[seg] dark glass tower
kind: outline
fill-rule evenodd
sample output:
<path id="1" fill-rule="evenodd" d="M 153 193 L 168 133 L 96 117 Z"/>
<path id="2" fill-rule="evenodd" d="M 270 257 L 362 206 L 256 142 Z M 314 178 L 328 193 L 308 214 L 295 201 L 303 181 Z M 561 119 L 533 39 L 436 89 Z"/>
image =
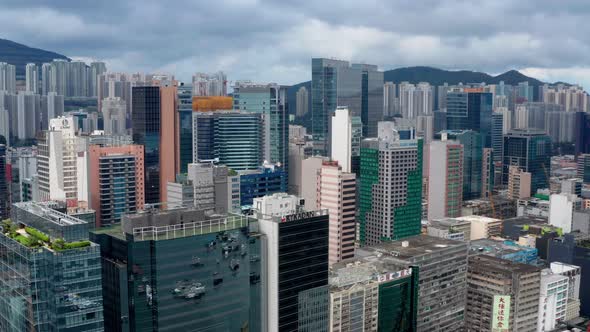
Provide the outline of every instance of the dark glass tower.
<path id="1" fill-rule="evenodd" d="M 8 218 L 9 214 L 9 192 L 7 183 L 6 172 L 6 146 L 0 143 L 0 219 L 4 219 Z"/>
<path id="2" fill-rule="evenodd" d="M 575 152 L 576 156 L 580 154 L 585 154 L 590 153 L 590 114 L 585 112 L 576 112 L 575 129 Z"/>
<path id="3" fill-rule="evenodd" d="M 482 167 L 483 147 L 481 134 L 470 130 L 466 130 L 464 131 L 445 131 L 448 138 L 456 140 L 463 145 L 464 149 L 463 158 L 463 201 L 479 198 L 482 194 Z"/>
<path id="4" fill-rule="evenodd" d="M 183 85 L 178 87 L 178 104 L 179 126 L 179 139 L 180 161 L 180 173 L 187 173 L 187 165 L 193 162 L 193 145 L 192 108 L 192 86 Z"/>
<path id="5" fill-rule="evenodd" d="M 144 167 L 145 177 L 145 204 L 155 204 L 160 202 L 160 126 L 161 122 L 160 99 L 160 88 L 156 86 L 145 86 L 143 87 L 133 87 L 132 102 L 132 126 L 133 140 L 134 144 L 144 145 L 145 149 Z"/>
<path id="6" fill-rule="evenodd" d="M 504 136 L 503 179 L 503 183 L 508 183 L 508 171 L 510 166 L 517 166 L 527 172 L 531 172 L 531 193 L 536 193 L 538 189 L 549 188 L 551 148 L 551 139 L 544 131 L 533 129 L 514 129 Z"/>
<path id="7" fill-rule="evenodd" d="M 483 138 L 484 147 L 492 147 L 492 140 L 491 136 L 492 132 L 492 119 L 493 99 L 491 93 L 479 92 L 462 91 L 460 92 L 449 92 L 447 95 L 447 130 L 472 130 L 481 133 Z"/>

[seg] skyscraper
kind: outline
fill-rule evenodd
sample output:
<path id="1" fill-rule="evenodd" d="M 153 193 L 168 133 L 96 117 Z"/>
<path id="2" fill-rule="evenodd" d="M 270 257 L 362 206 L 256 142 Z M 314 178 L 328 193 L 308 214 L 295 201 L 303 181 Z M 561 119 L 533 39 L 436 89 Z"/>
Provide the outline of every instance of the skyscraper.
<path id="1" fill-rule="evenodd" d="M 355 215 L 356 207 L 356 181 L 355 174 L 349 172 L 345 172 L 341 166 L 336 162 L 324 162 L 318 174 L 318 208 L 327 209 L 329 217 L 329 259 L 330 265 L 354 257 L 356 225 Z"/>
<path id="2" fill-rule="evenodd" d="M 10 93 L 16 93 L 16 67 L 13 65 L 4 62 L 0 62 L 0 91 L 7 91 Z"/>
<path id="3" fill-rule="evenodd" d="M 85 97 L 89 95 L 88 92 L 89 85 L 88 84 L 88 66 L 82 61 L 73 61 L 66 64 L 67 71 L 66 86 L 66 96 L 74 96 L 78 97 L 83 96 Z"/>
<path id="4" fill-rule="evenodd" d="M 103 331 L 104 322 L 103 313 L 103 300 L 101 288 L 101 267 L 99 246 L 88 240 L 89 223 L 78 218 L 62 213 L 51 208 L 47 204 L 27 202 L 13 204 L 11 220 L 3 222 L 0 238 L 0 249 L 5 255 L 0 256 L 0 269 L 6 277 L 0 279 L 4 291 L 0 299 L 0 331 Z"/>
<path id="5" fill-rule="evenodd" d="M 102 107 L 101 111 L 103 115 L 103 125 L 105 135 L 115 135 L 113 136 L 125 135 L 127 134 L 126 123 L 126 106 L 125 101 L 118 97 L 106 97 L 102 102 Z"/>
<path id="6" fill-rule="evenodd" d="M 482 135 L 471 130 L 453 131 L 448 130 L 441 132 L 442 135 L 446 134 L 448 138 L 455 140 L 463 146 L 463 201 L 475 199 L 481 197 L 483 188 L 482 176 L 483 148 Z"/>
<path id="7" fill-rule="evenodd" d="M 178 117 L 176 106 L 177 91 L 175 86 L 146 86 L 133 88 L 133 140 L 134 144 L 144 145 L 145 149 L 144 167 L 145 171 L 145 204 L 152 204 L 161 202 L 166 198 L 167 182 L 173 182 L 180 168 L 179 154 Z"/>
<path id="8" fill-rule="evenodd" d="M 93 97 L 98 97 L 99 76 L 107 72 L 106 65 L 104 62 L 92 62 L 90 65 L 89 71 L 88 92 L 88 96 Z"/>
<path id="9" fill-rule="evenodd" d="M 491 93 L 483 92 L 483 89 L 469 88 L 465 88 L 460 91 L 452 91 L 447 94 L 447 130 L 471 130 L 481 133 L 485 147 L 492 147 L 492 120 L 492 108 L 493 102 Z"/>
<path id="10" fill-rule="evenodd" d="M 41 96 L 41 100 L 43 111 L 41 122 L 41 126 L 40 130 L 48 130 L 49 120 L 63 115 L 65 107 L 64 104 L 64 96 L 57 95 L 55 92 L 50 92 L 45 96 Z"/>
<path id="11" fill-rule="evenodd" d="M 397 97 L 396 85 L 392 82 L 385 82 L 383 89 L 383 97 L 384 95 L 383 104 L 383 116 L 393 116 L 398 110 L 397 104 L 399 103 Z"/>
<path id="12" fill-rule="evenodd" d="M 502 162 L 503 154 L 503 138 L 506 133 L 504 124 L 505 120 L 506 113 L 493 112 L 491 116 L 491 122 L 492 120 L 491 129 L 491 147 L 494 153 L 494 162 Z"/>
<path id="13" fill-rule="evenodd" d="M 188 164 L 193 162 L 193 110 L 192 103 L 193 105 L 192 86 L 181 83 L 178 87 L 178 102 L 177 106 L 179 129 L 179 141 L 180 163 L 180 173 L 186 173 Z"/>
<path id="14" fill-rule="evenodd" d="M 444 133 L 441 141 L 434 141 L 429 144 L 429 165 L 428 176 L 429 180 L 428 191 L 428 219 L 430 220 L 448 217 L 452 218 L 461 216 L 461 211 L 463 199 L 463 190 L 464 154 L 463 147 L 460 142 L 447 140 Z"/>
<path id="15" fill-rule="evenodd" d="M 41 103 L 40 96 L 30 92 L 20 91 L 17 97 L 18 108 L 17 109 L 17 125 L 18 127 L 17 136 L 19 140 L 34 139 L 40 127 L 41 121 Z"/>
<path id="16" fill-rule="evenodd" d="M 576 112 L 575 125 L 574 129 L 575 145 L 575 155 L 590 153 L 590 114 L 583 112 Z"/>
<path id="17" fill-rule="evenodd" d="M 286 87 L 275 84 L 253 84 L 249 82 L 237 82 L 234 88 L 234 109 L 246 113 L 250 113 L 262 115 L 264 124 L 264 139 L 263 144 L 264 159 L 270 163 L 275 163 L 288 170 L 288 108 L 286 94 Z"/>
<path id="18" fill-rule="evenodd" d="M 26 71 L 25 78 L 25 91 L 28 91 L 38 95 L 39 92 L 39 87 L 38 89 L 39 81 L 39 73 L 37 65 L 34 63 L 28 63 L 25 68 L 25 73 Z"/>
<path id="19" fill-rule="evenodd" d="M 6 172 L 7 161 L 6 154 L 6 145 L 0 143 L 0 219 L 4 219 L 8 218 L 9 214 L 9 206 L 10 202 L 9 195 L 9 189 L 7 181 Z"/>
<path id="20" fill-rule="evenodd" d="M 308 113 L 309 109 L 309 93 L 307 89 L 303 86 L 298 89 L 298 90 L 296 94 L 296 116 L 298 117 L 302 117 L 306 115 Z"/>
<path id="21" fill-rule="evenodd" d="M 276 194 L 255 199 L 254 206 L 261 233 L 265 235 L 267 247 L 263 252 L 262 260 L 266 266 L 263 270 L 267 273 L 263 291 L 264 295 L 262 307 L 267 309 L 265 325 L 267 331 L 295 331 L 304 330 L 303 325 L 306 320 L 304 314 L 309 311 L 303 310 L 308 303 L 304 301 L 312 296 L 319 297 L 319 303 L 326 303 L 316 310 L 316 314 L 323 318 L 323 323 L 328 325 L 328 275 L 329 225 L 328 214 L 327 210 L 308 211 L 302 210 L 299 199 L 295 196 L 283 194 Z M 316 331 L 319 329 L 311 329 L 308 331 Z M 316 320 L 316 324 L 321 323 Z"/>
<path id="22" fill-rule="evenodd" d="M 375 137 L 377 134 L 377 130 L 378 122 L 383 119 L 383 91 L 384 73 L 378 70 L 377 65 L 357 64 L 351 64 L 352 69 L 361 69 L 361 110 L 360 114 L 353 114 L 361 117 L 361 121 L 363 125 L 363 134 L 367 137 Z M 337 105 L 340 106 L 347 106 L 345 105 Z"/>
<path id="23" fill-rule="evenodd" d="M 518 166 L 509 166 L 508 185 L 508 197 L 514 200 L 523 199 L 531 197 L 531 173 L 522 171 Z"/>
<path id="24" fill-rule="evenodd" d="M 379 137 L 362 140 L 360 163 L 360 190 L 359 213 L 360 232 L 359 236 L 361 243 L 368 245 L 379 243 L 385 239 L 397 240 L 420 233 L 421 228 L 422 194 L 422 140 L 401 140 L 392 122 L 379 122 Z"/>
<path id="25" fill-rule="evenodd" d="M 345 107 L 338 107 L 331 118 L 331 159 L 338 162 L 344 172 L 351 172 L 352 154 L 352 140 L 353 142 L 352 133 L 352 117 L 349 109 Z"/>
<path id="26" fill-rule="evenodd" d="M 532 194 L 536 193 L 538 189 L 549 187 L 551 143 L 551 139 L 541 130 L 514 129 L 504 136 L 503 176 L 503 181 L 506 185 L 508 181 L 509 166 L 517 166 L 526 172 L 531 173 L 531 188 Z"/>
<path id="27" fill-rule="evenodd" d="M 143 208 L 144 202 L 144 147 L 139 145 L 102 146 L 93 145 L 89 146 L 89 175 L 90 207 L 96 211 L 96 226 L 100 227 L 120 222 L 123 214 L 134 213 Z"/>

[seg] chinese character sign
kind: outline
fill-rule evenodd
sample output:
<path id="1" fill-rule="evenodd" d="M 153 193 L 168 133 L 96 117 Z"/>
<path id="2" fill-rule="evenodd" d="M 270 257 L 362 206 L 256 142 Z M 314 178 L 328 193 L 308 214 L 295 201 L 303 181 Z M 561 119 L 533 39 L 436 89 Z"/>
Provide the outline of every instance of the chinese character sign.
<path id="1" fill-rule="evenodd" d="M 509 329 L 509 320 L 511 300 L 510 296 L 496 295 L 494 297 L 492 315 L 492 330 L 500 330 L 500 331 Z"/>

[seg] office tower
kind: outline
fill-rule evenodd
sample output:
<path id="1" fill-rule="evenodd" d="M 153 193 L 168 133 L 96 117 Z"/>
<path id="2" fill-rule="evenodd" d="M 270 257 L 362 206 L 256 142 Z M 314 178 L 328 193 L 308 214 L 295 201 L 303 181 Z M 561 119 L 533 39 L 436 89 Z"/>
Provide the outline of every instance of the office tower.
<path id="1" fill-rule="evenodd" d="M 405 268 L 387 257 L 383 258 L 379 253 L 371 253 L 371 255 L 333 265 L 330 272 L 330 322 L 329 331 L 395 331 L 406 332 L 415 331 L 416 325 L 418 290 L 418 269 L 410 267 Z M 374 273 L 378 270 L 380 274 Z"/>
<path id="2" fill-rule="evenodd" d="M 379 243 L 385 239 L 395 240 L 414 235 L 419 234 L 421 229 L 422 171 L 422 157 L 423 149 L 422 140 L 399 140 L 399 134 L 393 129 L 394 124 L 390 122 L 380 122 L 379 127 L 379 137 L 362 140 L 360 163 L 360 184 L 359 217 L 360 229 L 359 236 L 361 243 L 368 245 Z"/>
<path id="3" fill-rule="evenodd" d="M 472 88 L 466 88 L 461 91 L 447 93 L 447 130 L 471 130 L 481 133 L 485 148 L 492 147 L 492 94 L 484 92 L 482 89 Z"/>
<path id="4" fill-rule="evenodd" d="M 565 321 L 567 308 L 569 281 L 568 277 L 558 274 L 553 273 L 550 269 L 545 269 L 541 271 L 540 295 L 539 310 L 537 324 L 537 331 L 550 331 L 556 328 L 557 323 Z"/>
<path id="5" fill-rule="evenodd" d="M 39 176 L 39 187 L 41 200 L 64 200 L 73 205 L 78 201 L 88 202 L 88 169 L 87 142 L 85 138 L 77 136 L 73 116 L 53 118 L 49 123 L 49 130 L 43 132 L 38 141 L 38 149 L 37 172 Z"/>
<path id="6" fill-rule="evenodd" d="M 344 172 L 351 173 L 352 153 L 352 117 L 349 109 L 345 107 L 338 107 L 331 118 L 332 123 L 331 124 L 331 159 L 338 162 Z"/>
<path id="7" fill-rule="evenodd" d="M 254 199 L 260 197 L 277 193 L 286 192 L 287 190 L 285 178 L 286 178 L 286 171 L 281 167 L 275 164 L 270 164 L 266 163 L 254 170 L 249 170 L 239 171 L 240 191 L 240 205 L 243 210 L 247 210 L 251 209 Z M 315 174 L 308 174 L 308 175 L 315 184 Z"/>
<path id="8" fill-rule="evenodd" d="M 351 119 L 351 130 L 352 134 L 351 147 L 351 172 L 357 174 L 357 178 L 360 173 L 360 157 L 361 143 L 363 139 L 362 124 L 361 120 L 359 116 L 352 116 Z"/>
<path id="9" fill-rule="evenodd" d="M 89 145 L 89 175 L 90 207 L 96 211 L 96 227 L 106 226 L 115 223 L 120 223 L 122 214 L 134 213 L 139 210 L 143 209 L 144 201 L 144 147 L 139 145 L 118 145 L 109 146 Z"/>
<path id="10" fill-rule="evenodd" d="M 491 122 L 492 120 L 491 129 L 491 147 L 494 153 L 494 162 L 502 162 L 503 154 L 503 140 L 506 133 L 504 130 L 504 119 L 505 113 L 494 112 L 491 116 Z"/>
<path id="11" fill-rule="evenodd" d="M 9 112 L 5 109 L 3 109 L 1 103 L 0 106 L 0 136 L 4 137 L 5 143 L 6 146 L 10 146 L 11 141 L 10 124 L 10 116 Z"/>
<path id="12" fill-rule="evenodd" d="M 192 77 L 193 95 L 196 96 L 227 96 L 227 79 L 226 74 L 220 71 L 212 74 L 201 73 L 197 73 Z"/>
<path id="13" fill-rule="evenodd" d="M 581 210 L 581 199 L 574 194 L 568 194 L 562 193 L 560 194 L 553 194 L 550 196 L 549 223 L 562 229 L 564 233 L 569 233 L 572 231 L 573 223 L 573 215 L 575 210 Z"/>
<path id="14" fill-rule="evenodd" d="M 384 95 L 383 104 L 383 116 L 391 117 L 398 113 L 398 102 L 396 90 L 396 85 L 392 82 L 385 82 L 383 88 L 383 97 Z"/>
<path id="15" fill-rule="evenodd" d="M 532 194 L 536 193 L 538 189 L 549 187 L 551 143 L 551 139 L 541 130 L 514 129 L 504 136 L 503 176 L 503 182 L 507 184 L 508 176 L 508 171 L 510 166 L 518 166 L 524 171 L 531 173 L 531 190 Z"/>
<path id="16" fill-rule="evenodd" d="M 106 65 L 104 62 L 91 62 L 90 67 L 88 71 L 88 97 L 97 97 L 98 95 L 99 76 L 107 72 Z"/>
<path id="17" fill-rule="evenodd" d="M 470 241 L 471 237 L 471 224 L 470 220 L 459 219 L 453 218 L 444 218 L 438 219 L 430 220 L 427 227 L 427 234 L 430 236 L 453 240 L 460 241 Z"/>
<path id="18" fill-rule="evenodd" d="M 329 261 L 330 265 L 354 257 L 354 253 L 356 224 L 355 216 L 356 206 L 356 179 L 355 174 L 349 172 L 345 172 L 338 162 L 332 161 L 330 162 L 324 162 L 317 176 L 318 199 L 317 203 L 317 207 L 321 209 L 327 209 L 329 217 Z"/>
<path id="19" fill-rule="evenodd" d="M 332 113 L 336 110 L 337 106 L 347 106 L 354 115 L 360 115 L 361 105 L 361 75 L 360 71 L 351 69 L 348 62 L 328 59 L 314 58 L 312 61 L 312 84 L 311 88 L 312 110 L 312 124 L 311 133 L 313 137 L 314 149 L 314 154 L 328 156 L 330 151 L 329 140 L 329 130 Z"/>
<path id="20" fill-rule="evenodd" d="M 502 225 L 502 220 L 483 216 L 475 215 L 470 215 L 472 216 L 467 216 L 455 218 L 455 219 L 463 221 L 468 221 L 471 225 L 470 236 L 471 236 L 470 240 L 486 239 L 489 238 L 499 236 L 501 235 Z"/>
<path id="21" fill-rule="evenodd" d="M 515 200 L 531 197 L 531 173 L 525 172 L 517 166 L 509 166 L 508 183 L 508 198 Z"/>
<path id="22" fill-rule="evenodd" d="M 323 297 L 324 301 L 317 301 L 326 304 L 316 309 L 328 325 L 328 277 L 329 219 L 327 210 L 306 211 L 301 208 L 299 199 L 295 196 L 283 194 L 261 197 L 254 200 L 255 215 L 258 221 L 260 231 L 266 238 L 265 243 L 267 247 L 263 251 L 262 261 L 265 265 L 263 269 L 266 273 L 262 302 L 262 307 L 267 309 L 265 323 L 267 331 L 294 331 L 303 330 L 302 323 L 306 320 L 305 311 L 299 311 L 306 303 L 301 301 L 313 296 Z"/>
<path id="23" fill-rule="evenodd" d="M 0 299 L 0 331 L 103 331 L 103 308 L 102 304 L 100 250 L 98 245 L 88 241 L 88 231 L 91 227 L 88 222 L 52 209 L 46 204 L 28 202 L 14 204 L 11 219 L 3 222 L 3 230 L 0 236 L 0 250 L 5 254 L 0 257 L 0 268 L 5 276 L 1 281 L 4 292 Z"/>
<path id="24" fill-rule="evenodd" d="M 224 165 L 215 165 L 210 162 L 204 163 L 192 163 L 188 165 L 188 172 L 185 180 L 179 182 L 184 186 L 176 190 L 177 194 L 185 185 L 190 186 L 190 193 L 187 195 L 182 194 L 182 198 L 174 198 L 174 201 L 177 206 L 193 206 L 197 208 L 216 213 L 241 213 L 240 196 L 240 176 Z M 172 197 L 169 193 L 167 197 Z M 169 188 L 171 183 L 168 182 Z"/>
<path id="25" fill-rule="evenodd" d="M 193 162 L 193 105 L 192 86 L 180 82 L 177 88 L 178 94 L 178 101 L 177 106 L 179 129 L 179 136 L 180 170 L 181 173 L 186 173 L 188 164 Z"/>
<path id="26" fill-rule="evenodd" d="M 428 177 L 429 181 L 428 190 L 428 218 L 429 220 L 447 217 L 460 217 L 463 198 L 463 188 L 464 154 L 463 147 L 459 142 L 447 140 L 444 133 L 441 141 L 434 141 L 429 144 L 429 162 Z"/>
<path id="27" fill-rule="evenodd" d="M 193 112 L 193 162 L 208 160 L 219 159 L 219 163 L 223 164 L 236 171 L 258 168 L 264 161 L 264 123 L 261 114 L 230 111 L 217 111 L 213 112 Z"/>
<path id="28" fill-rule="evenodd" d="M 179 170 L 178 118 L 176 112 L 176 104 L 177 92 L 175 86 L 146 86 L 133 88 L 132 104 L 133 109 L 132 113 L 133 117 L 132 128 L 134 144 L 144 145 L 145 149 L 144 165 L 145 173 L 145 204 L 156 204 L 166 198 L 167 182 L 172 182 Z"/>
<path id="29" fill-rule="evenodd" d="M 502 259 L 485 255 L 474 255 L 469 257 L 469 262 L 467 270 L 467 299 L 465 320 L 467 331 L 490 332 L 500 329 L 507 331 L 520 331 L 533 332 L 537 331 L 537 323 L 540 292 L 541 274 L 539 268 L 525 264 L 517 263 Z"/>
<path id="30" fill-rule="evenodd" d="M 303 175 L 302 172 L 303 160 L 304 160 L 312 156 L 313 150 L 313 145 L 310 134 L 309 136 L 305 127 L 290 125 L 289 144 L 289 162 L 288 171 L 289 175 L 288 184 L 288 193 L 301 196 L 300 189 Z"/>
<path id="31" fill-rule="evenodd" d="M 324 161 L 329 161 L 329 158 L 314 156 L 302 160 L 300 174 L 297 176 L 298 178 L 296 185 L 299 190 L 299 195 L 304 201 L 304 208 L 307 210 L 311 210 L 316 208 L 318 199 L 317 180 L 317 175 L 321 169 Z"/>
<path id="32" fill-rule="evenodd" d="M 574 129 L 575 145 L 575 155 L 577 156 L 580 154 L 590 153 L 590 114 L 583 112 L 576 112 L 575 125 Z"/>
<path id="33" fill-rule="evenodd" d="M 575 142 L 575 130 L 571 130 L 576 128 L 576 113 L 574 112 L 549 111 L 545 113 L 545 131 L 551 138 L 554 143 L 570 143 Z"/>
<path id="34" fill-rule="evenodd" d="M 443 130 L 447 130 L 447 115 L 446 111 L 435 111 L 433 112 L 434 124 L 434 132 L 437 133 Z"/>
<path id="35" fill-rule="evenodd" d="M 559 262 L 552 262 L 549 267 L 553 273 L 565 276 L 568 278 L 568 285 L 567 298 L 566 311 L 564 321 L 568 321 L 578 317 L 580 312 L 580 293 L 581 271 L 579 266 L 572 265 Z"/>
<path id="36" fill-rule="evenodd" d="M 19 140 L 34 139 L 40 126 L 40 112 L 41 104 L 39 95 L 36 95 L 29 92 L 19 92 L 17 97 L 18 109 L 17 119 L 18 129 L 17 136 Z"/>
<path id="37" fill-rule="evenodd" d="M 578 178 L 582 179 L 583 183 L 590 183 L 590 154 L 581 154 L 577 156 L 577 170 L 576 174 L 577 178 Z"/>
<path id="38" fill-rule="evenodd" d="M 9 189 L 7 181 L 6 171 L 7 167 L 6 149 L 6 145 L 0 143 L 0 219 L 4 219 L 8 218 L 9 214 L 9 206 L 10 202 L 9 195 Z"/>
<path id="39" fill-rule="evenodd" d="M 210 218 L 201 210 L 185 209 L 152 210 L 124 216 L 120 227 L 101 228 L 90 233 L 91 239 L 100 245 L 103 268 L 103 287 L 106 331 L 172 331 L 205 330 L 239 331 L 243 329 L 262 330 L 255 325 L 260 321 L 259 310 L 252 309 L 260 300 L 260 251 L 260 238 L 249 236 L 247 216 L 219 215 Z"/>
<path id="40" fill-rule="evenodd" d="M 446 135 L 447 139 L 452 139 L 463 146 L 463 201 L 465 201 L 480 198 L 482 194 L 482 189 L 483 181 L 482 177 L 483 169 L 483 148 L 482 135 L 471 130 L 453 131 L 446 130 L 440 133 L 441 136 Z M 431 167 L 437 167 L 436 163 Z"/>
<path id="41" fill-rule="evenodd" d="M 44 108 L 41 121 L 41 130 L 48 130 L 49 120 L 63 115 L 65 106 L 64 105 L 64 96 L 57 95 L 55 92 L 50 92 L 45 96 L 41 96 L 41 101 L 43 109 Z"/>
<path id="42" fill-rule="evenodd" d="M 481 197 L 487 198 L 491 195 L 495 181 L 496 174 L 498 174 L 500 179 L 501 179 L 501 172 L 497 172 L 494 166 L 494 162 L 493 157 L 494 156 L 492 148 L 484 148 L 482 151 L 482 190 Z M 501 184 L 501 180 L 497 182 Z"/>
<path id="43" fill-rule="evenodd" d="M 370 252 L 380 257 L 379 261 L 391 260 L 401 266 L 408 266 L 417 267 L 412 272 L 419 271 L 419 280 L 417 304 L 417 328 L 412 330 L 420 332 L 433 331 L 461 331 L 464 326 L 465 301 L 466 295 L 467 260 L 467 243 L 423 235 L 418 235 L 401 240 L 386 242 L 373 247 L 357 249 L 361 257 Z"/>
<path id="44" fill-rule="evenodd" d="M 25 67 L 25 91 L 28 91 L 38 95 L 39 92 L 38 86 L 39 84 L 39 74 L 37 65 L 34 63 L 28 63 Z"/>
<path id="45" fill-rule="evenodd" d="M 422 137 L 425 145 L 431 142 L 434 136 L 434 115 L 421 115 L 417 117 L 416 134 L 418 137 Z"/>
<path id="46" fill-rule="evenodd" d="M 115 135 L 115 136 L 127 134 L 126 125 L 126 106 L 125 101 L 118 97 L 106 97 L 102 102 L 102 107 L 101 111 L 103 115 L 104 131 L 105 135 Z"/>
<path id="47" fill-rule="evenodd" d="M 264 160 L 273 163 L 280 163 L 280 165 L 288 169 L 288 107 L 286 97 L 286 87 L 275 84 L 254 84 L 247 82 L 238 82 L 234 87 L 234 109 L 242 112 L 262 115 L 264 124 Z"/>
<path id="48" fill-rule="evenodd" d="M 70 61 L 66 66 L 68 74 L 67 73 L 66 92 L 66 96 L 84 97 L 88 96 L 88 66 L 82 61 Z"/>
<path id="49" fill-rule="evenodd" d="M 588 241 L 590 241 L 590 237 L 586 234 L 579 232 L 573 232 L 569 234 L 564 234 L 563 237 L 556 238 L 549 242 L 547 261 L 552 264 L 558 262 L 576 266 L 580 268 L 580 285 L 586 285 L 590 280 L 590 252 L 588 245 Z M 587 316 L 590 312 L 590 289 L 583 286 L 579 288 L 579 300 L 581 304 L 580 311 L 580 315 Z"/>
<path id="50" fill-rule="evenodd" d="M 296 116 L 298 117 L 302 117 L 306 115 L 308 113 L 309 109 L 309 93 L 307 89 L 303 86 L 298 89 L 298 90 L 296 94 Z"/>
<path id="51" fill-rule="evenodd" d="M 375 137 L 377 133 L 378 122 L 383 119 L 383 93 L 384 73 L 378 70 L 377 66 L 365 64 L 352 64 L 351 68 L 361 70 L 361 113 L 353 115 L 360 116 L 363 128 L 362 131 L 366 137 Z"/>
<path id="52" fill-rule="evenodd" d="M 16 94 L 16 67 L 13 65 L 4 62 L 0 62 L 0 91 L 6 91 L 9 93 Z"/>

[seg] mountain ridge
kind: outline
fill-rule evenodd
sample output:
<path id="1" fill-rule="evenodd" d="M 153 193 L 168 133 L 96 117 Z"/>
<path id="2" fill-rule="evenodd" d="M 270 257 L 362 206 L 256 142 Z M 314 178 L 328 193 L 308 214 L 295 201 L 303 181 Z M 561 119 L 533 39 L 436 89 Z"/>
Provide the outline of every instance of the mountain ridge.
<path id="1" fill-rule="evenodd" d="M 25 73 L 25 67 L 27 63 L 36 63 L 39 67 L 43 63 L 50 62 L 55 59 L 63 59 L 71 62 L 71 59 L 61 54 L 54 52 L 32 47 L 9 40 L 0 38 L 0 62 L 5 62 L 16 66 L 16 72 L 17 80 L 24 79 Z"/>

